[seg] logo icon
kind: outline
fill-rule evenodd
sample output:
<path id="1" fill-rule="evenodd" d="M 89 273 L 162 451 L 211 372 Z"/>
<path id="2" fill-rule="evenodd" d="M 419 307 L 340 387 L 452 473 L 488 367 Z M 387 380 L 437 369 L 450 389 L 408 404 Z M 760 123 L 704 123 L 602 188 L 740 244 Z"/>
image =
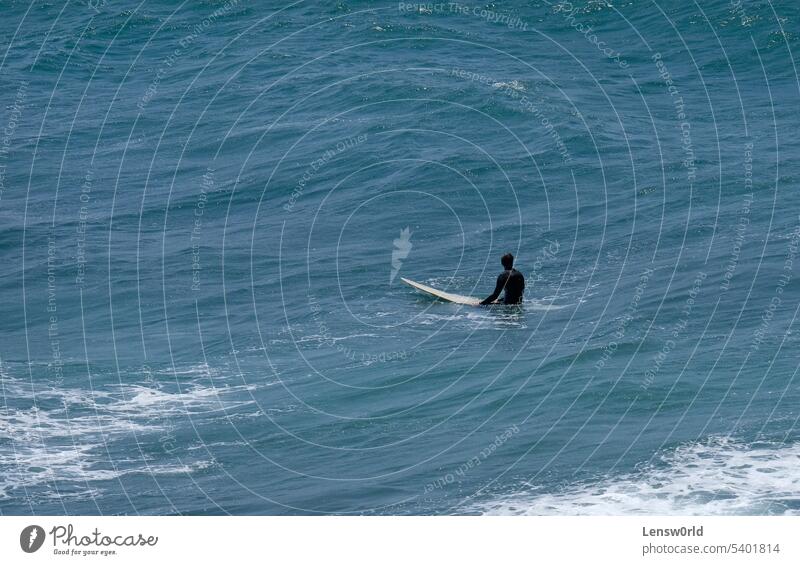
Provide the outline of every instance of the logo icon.
<path id="1" fill-rule="evenodd" d="M 23 551 L 27 553 L 33 553 L 40 549 L 45 540 L 45 531 L 41 526 L 35 525 L 30 525 L 23 529 L 20 535 L 20 545 Z"/>
<path id="2" fill-rule="evenodd" d="M 408 226 L 401 230 L 399 237 L 393 240 L 394 249 L 392 251 L 392 255 L 390 279 L 389 281 L 391 285 L 396 277 L 402 265 L 403 259 L 407 258 L 413 246 L 410 240 L 412 233 Z"/>

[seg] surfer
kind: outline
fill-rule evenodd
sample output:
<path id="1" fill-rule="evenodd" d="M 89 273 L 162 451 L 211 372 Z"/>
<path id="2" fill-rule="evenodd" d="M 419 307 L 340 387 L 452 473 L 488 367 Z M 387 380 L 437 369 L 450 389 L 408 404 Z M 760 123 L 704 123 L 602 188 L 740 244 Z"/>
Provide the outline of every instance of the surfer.
<path id="1" fill-rule="evenodd" d="M 498 276 L 495 291 L 479 304 L 486 305 L 493 303 L 499 297 L 500 293 L 504 291 L 503 304 L 516 304 L 521 303 L 525 285 L 524 278 L 520 272 L 513 268 L 514 257 L 510 252 L 501 257 L 501 263 L 505 270 Z"/>

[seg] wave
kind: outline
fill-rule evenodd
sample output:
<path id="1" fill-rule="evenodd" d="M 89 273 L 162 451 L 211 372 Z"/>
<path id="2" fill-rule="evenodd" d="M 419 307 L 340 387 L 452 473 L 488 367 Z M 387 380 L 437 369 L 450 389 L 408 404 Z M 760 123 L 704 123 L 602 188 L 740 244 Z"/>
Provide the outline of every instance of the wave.
<path id="1" fill-rule="evenodd" d="M 142 382 L 134 384 L 112 384 L 90 390 L 77 387 L 61 387 L 40 383 L 33 384 L 1 373 L 3 400 L 0 413 L 0 499 L 10 497 L 18 489 L 34 489 L 37 496 L 48 497 L 63 490 L 74 492 L 76 488 L 86 495 L 101 492 L 96 488 L 89 488 L 88 482 L 113 480 L 129 474 L 168 475 L 191 473 L 215 465 L 214 457 L 199 458 L 187 449 L 179 448 L 176 434 L 180 434 L 187 419 L 207 421 L 238 416 L 242 409 L 256 404 L 251 395 L 257 385 L 227 383 L 218 370 L 203 365 L 178 368 L 167 373 L 193 378 L 183 383 Z M 121 459 L 113 455 L 133 441 L 138 448 L 131 455 Z M 220 381 L 208 386 L 208 377 L 214 373 Z"/>
<path id="2" fill-rule="evenodd" d="M 726 438 L 712 438 L 706 442 L 686 444 L 660 455 L 656 463 L 648 464 L 633 473 L 605 477 L 596 482 L 569 485 L 558 492 L 545 493 L 532 486 L 521 492 L 474 505 L 468 510 L 491 515 L 727 515 L 800 514 L 800 479 L 797 475 L 797 464 L 800 459 L 800 444 L 742 443 Z"/>

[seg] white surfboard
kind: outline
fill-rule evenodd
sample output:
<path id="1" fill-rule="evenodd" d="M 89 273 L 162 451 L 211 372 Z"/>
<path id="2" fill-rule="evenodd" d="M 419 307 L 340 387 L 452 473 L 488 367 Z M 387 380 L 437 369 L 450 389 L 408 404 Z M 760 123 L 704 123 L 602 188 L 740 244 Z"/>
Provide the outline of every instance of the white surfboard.
<path id="1" fill-rule="evenodd" d="M 445 301 L 458 304 L 474 306 L 479 306 L 482 299 L 442 291 L 426 285 L 401 277 L 402 281 L 407 284 L 422 292 Z"/>

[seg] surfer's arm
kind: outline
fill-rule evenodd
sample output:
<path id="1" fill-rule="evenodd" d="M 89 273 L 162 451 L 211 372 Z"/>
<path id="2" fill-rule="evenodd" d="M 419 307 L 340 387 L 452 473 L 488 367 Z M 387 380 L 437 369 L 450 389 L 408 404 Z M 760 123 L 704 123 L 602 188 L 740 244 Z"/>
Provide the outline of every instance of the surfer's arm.
<path id="1" fill-rule="evenodd" d="M 479 304 L 482 305 L 487 305 L 493 303 L 499 296 L 503 289 L 505 285 L 505 278 L 502 273 L 497 280 L 496 287 L 493 293 Z"/>

